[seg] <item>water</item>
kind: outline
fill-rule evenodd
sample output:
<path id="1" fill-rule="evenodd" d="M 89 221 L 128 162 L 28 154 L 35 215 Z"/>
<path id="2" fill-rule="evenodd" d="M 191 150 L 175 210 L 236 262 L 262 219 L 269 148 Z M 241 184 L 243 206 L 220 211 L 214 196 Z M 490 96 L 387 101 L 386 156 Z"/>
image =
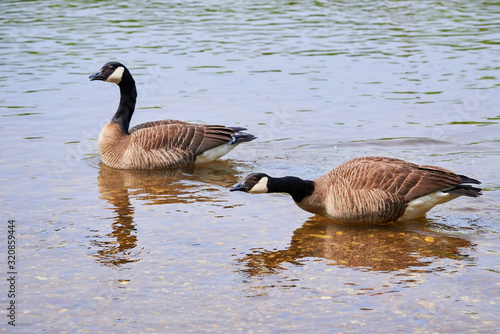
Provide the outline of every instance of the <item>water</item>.
<path id="1" fill-rule="evenodd" d="M 0 4 L 2 29 L 0 33 L 0 110 L 1 166 L 2 272 L 6 274 L 8 220 L 16 220 L 17 259 L 16 330 L 23 332 L 318 332 L 422 332 L 497 331 L 500 297 L 498 240 L 500 229 L 499 126 L 500 8 L 497 3 L 456 1 L 258 2 L 197 2 L 167 3 L 75 1 L 4 1 Z M 282 194 L 256 195 L 229 193 L 228 189 L 249 172 L 260 171 L 276 176 L 291 175 L 314 179 L 347 159 L 367 155 L 383 155 L 444 167 L 483 181 L 484 195 L 479 199 L 462 198 L 438 207 L 417 222 L 384 227 L 339 225 L 297 209 L 290 197 Z M 165 171 L 116 171 L 100 164 L 96 142 L 101 127 L 111 118 L 120 97 L 116 86 L 87 79 L 108 60 L 119 60 L 128 66 L 138 83 L 139 100 L 132 124 L 169 118 L 244 127 L 260 138 L 237 148 L 221 160 L 206 166 Z M 2 280 L 2 314 L 6 314 L 8 285 Z M 12 330 L 3 315 L 2 328 Z"/>

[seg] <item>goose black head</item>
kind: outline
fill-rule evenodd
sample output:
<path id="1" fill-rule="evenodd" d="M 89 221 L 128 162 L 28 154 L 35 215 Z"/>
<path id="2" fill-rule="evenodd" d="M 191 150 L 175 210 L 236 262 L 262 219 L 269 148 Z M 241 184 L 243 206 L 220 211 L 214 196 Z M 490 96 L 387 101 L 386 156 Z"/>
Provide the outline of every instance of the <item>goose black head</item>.
<path id="1" fill-rule="evenodd" d="M 124 73 L 128 71 L 124 65 L 118 62 L 108 62 L 96 73 L 89 76 L 91 81 L 96 80 L 106 81 L 112 83 L 119 84 L 122 80 Z"/>
<path id="2" fill-rule="evenodd" d="M 269 189 L 268 188 L 269 175 L 262 173 L 253 173 L 246 176 L 243 181 L 237 184 L 230 189 L 230 191 L 243 191 L 249 193 L 267 193 Z"/>

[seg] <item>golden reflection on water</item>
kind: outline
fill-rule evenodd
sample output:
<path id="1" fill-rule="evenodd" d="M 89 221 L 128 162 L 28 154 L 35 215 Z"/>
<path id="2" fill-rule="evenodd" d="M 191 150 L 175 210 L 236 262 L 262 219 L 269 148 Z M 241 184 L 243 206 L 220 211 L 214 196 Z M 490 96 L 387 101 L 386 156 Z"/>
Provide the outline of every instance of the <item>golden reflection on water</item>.
<path id="1" fill-rule="evenodd" d="M 141 261 L 141 250 L 134 250 L 138 243 L 136 232 L 137 224 L 134 220 L 135 207 L 131 203 L 131 198 L 144 201 L 144 205 L 162 205 L 198 202 L 210 202 L 222 201 L 215 196 L 208 195 L 211 190 L 209 184 L 227 188 L 237 182 L 235 164 L 226 160 L 196 167 L 191 166 L 178 169 L 152 170 L 119 170 L 110 168 L 102 163 L 99 165 L 100 169 L 98 176 L 99 198 L 108 202 L 115 214 L 108 218 L 114 221 L 111 225 L 112 231 L 104 235 L 98 231 L 92 231 L 96 234 L 91 236 L 90 244 L 97 249 L 93 255 L 97 258 L 97 261 L 105 265 L 117 266 L 132 262 Z"/>
<path id="2" fill-rule="evenodd" d="M 419 221 L 388 226 L 358 225 L 347 225 L 338 223 L 316 216 L 307 221 L 293 233 L 289 247 L 279 250 L 254 249 L 238 261 L 244 266 L 240 271 L 251 276 L 260 276 L 284 270 L 282 264 L 287 263 L 301 266 L 306 258 L 316 258 L 327 260 L 328 264 L 353 268 L 366 271 L 378 271 L 389 272 L 407 269 L 412 272 L 432 271 L 440 270 L 427 268 L 438 259 L 447 258 L 459 260 L 474 260 L 467 256 L 465 250 L 474 246 L 471 242 L 457 236 L 437 232 L 429 229 L 429 222 L 424 218 Z"/>

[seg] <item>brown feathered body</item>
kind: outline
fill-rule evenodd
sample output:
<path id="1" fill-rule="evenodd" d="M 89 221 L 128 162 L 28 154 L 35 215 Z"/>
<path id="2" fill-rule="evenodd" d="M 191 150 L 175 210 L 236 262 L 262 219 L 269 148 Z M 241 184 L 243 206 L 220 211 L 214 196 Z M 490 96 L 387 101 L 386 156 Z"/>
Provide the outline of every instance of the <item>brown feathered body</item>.
<path id="1" fill-rule="evenodd" d="M 215 125 L 193 124 L 175 120 L 166 120 L 144 123 L 132 128 L 126 134 L 118 124 L 110 122 L 102 129 L 98 141 L 99 152 L 104 163 L 111 167 L 121 169 L 154 169 L 176 167 L 211 161 L 216 159 L 232 150 L 237 144 L 230 143 L 234 140 L 235 131 L 231 128 Z M 213 148 L 215 151 L 210 152 Z"/>
<path id="2" fill-rule="evenodd" d="M 314 192 L 310 195 L 303 198 L 297 205 L 307 211 L 340 221 L 351 222 L 384 223 L 400 220 L 408 220 L 423 216 L 434 206 L 451 200 L 463 195 L 476 196 L 480 195 L 480 190 L 467 185 L 461 185 L 470 181 L 480 182 L 457 174 L 443 168 L 432 166 L 423 166 L 397 159 L 384 157 L 362 157 L 351 160 L 340 165 L 328 173 L 314 180 Z"/>

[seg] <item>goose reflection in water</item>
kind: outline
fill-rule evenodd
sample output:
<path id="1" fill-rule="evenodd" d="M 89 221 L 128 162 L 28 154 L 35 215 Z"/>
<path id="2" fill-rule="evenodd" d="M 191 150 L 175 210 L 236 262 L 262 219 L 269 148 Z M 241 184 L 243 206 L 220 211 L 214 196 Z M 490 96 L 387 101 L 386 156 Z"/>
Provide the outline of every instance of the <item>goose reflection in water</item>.
<path id="1" fill-rule="evenodd" d="M 137 224 L 134 220 L 135 207 L 131 204 L 131 199 L 144 201 L 144 205 L 154 205 L 177 204 L 197 202 L 216 202 L 222 200 L 207 193 L 213 191 L 212 185 L 226 188 L 237 182 L 235 164 L 228 160 L 214 162 L 206 165 L 181 167 L 183 168 L 156 170 L 119 170 L 111 168 L 102 163 L 99 165 L 98 184 L 101 199 L 111 204 L 110 208 L 115 213 L 107 219 L 113 220 L 111 227 L 112 231 L 104 235 L 101 231 L 94 231 L 90 243 L 96 249 L 93 255 L 104 265 L 117 266 L 132 262 L 141 261 L 141 250 L 135 249 L 138 243 L 136 234 Z"/>
<path id="2" fill-rule="evenodd" d="M 327 260 L 329 264 L 353 268 L 361 270 L 391 272 L 405 269 L 415 272 L 439 270 L 427 268 L 438 259 L 447 258 L 474 261 L 466 255 L 466 249 L 475 246 L 471 242 L 460 237 L 429 230 L 429 222 L 423 217 L 421 222 L 414 222 L 387 227 L 368 225 L 344 225 L 316 216 L 304 223 L 302 227 L 295 230 L 291 238 L 290 246 L 282 250 L 273 250 L 255 249 L 238 261 L 243 264 L 242 272 L 251 276 L 259 276 L 276 273 L 284 269 L 283 262 L 301 266 L 306 258 L 318 258 Z"/>

